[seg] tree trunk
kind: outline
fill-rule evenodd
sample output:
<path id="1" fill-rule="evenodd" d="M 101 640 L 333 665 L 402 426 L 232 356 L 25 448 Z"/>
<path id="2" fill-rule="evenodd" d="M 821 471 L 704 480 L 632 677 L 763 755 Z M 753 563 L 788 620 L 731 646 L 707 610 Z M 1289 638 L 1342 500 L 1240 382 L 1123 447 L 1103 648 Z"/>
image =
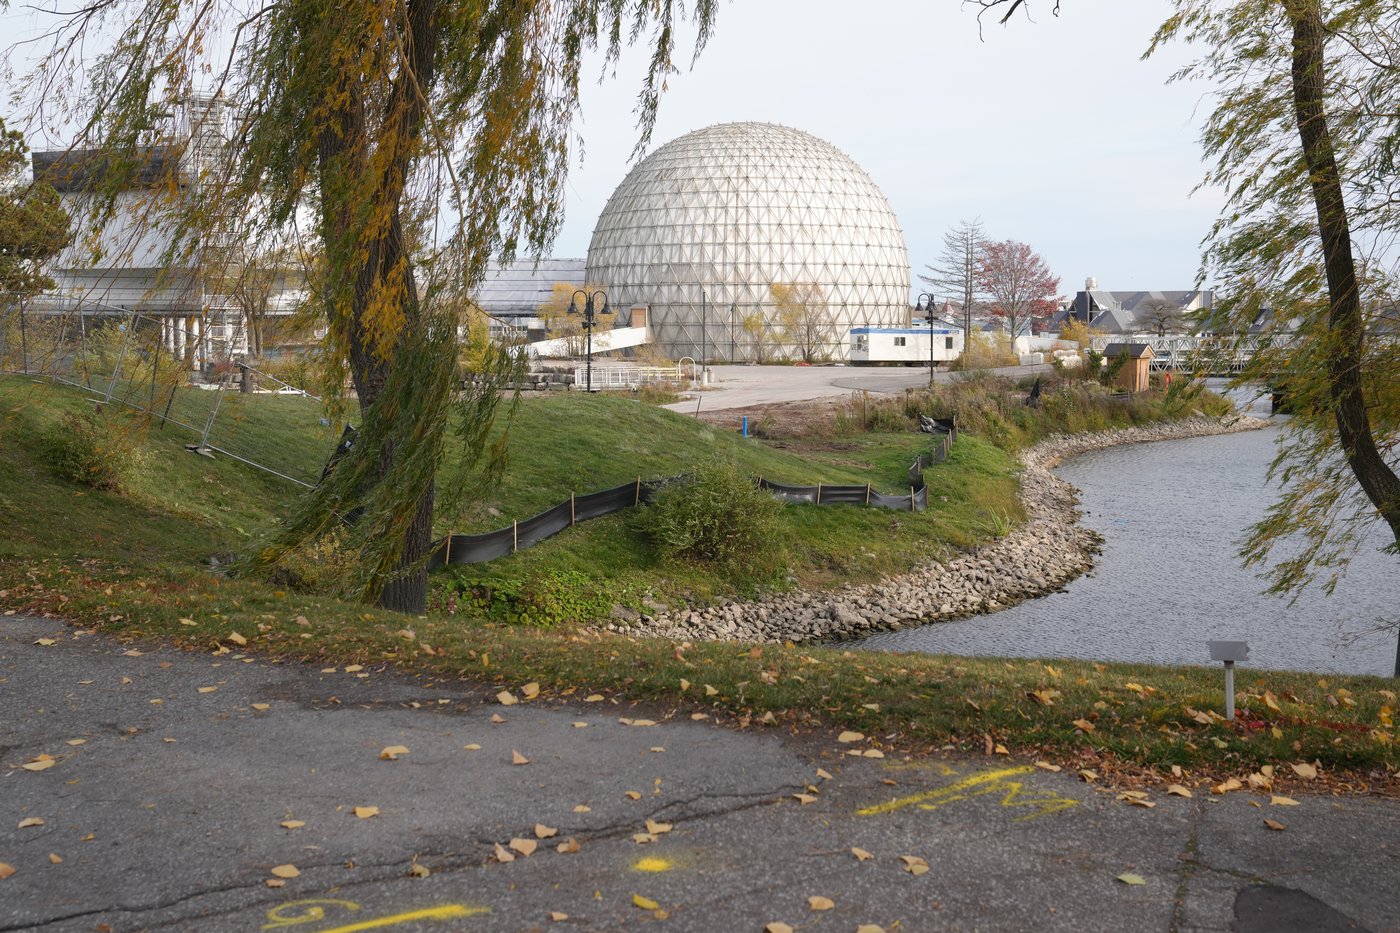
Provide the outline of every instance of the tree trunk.
<path id="1" fill-rule="evenodd" d="M 1363 491 L 1389 526 L 1396 542 L 1400 544 L 1400 480 L 1386 463 L 1374 440 L 1362 390 L 1361 369 L 1363 364 L 1364 324 L 1346 205 L 1325 109 L 1325 29 L 1318 0 L 1283 0 L 1292 29 L 1292 85 L 1296 119 L 1319 225 L 1330 302 L 1329 323 L 1334 345 L 1327 380 L 1342 452 Z M 1400 677 L 1400 646 L 1398 642 L 1395 675 Z"/>

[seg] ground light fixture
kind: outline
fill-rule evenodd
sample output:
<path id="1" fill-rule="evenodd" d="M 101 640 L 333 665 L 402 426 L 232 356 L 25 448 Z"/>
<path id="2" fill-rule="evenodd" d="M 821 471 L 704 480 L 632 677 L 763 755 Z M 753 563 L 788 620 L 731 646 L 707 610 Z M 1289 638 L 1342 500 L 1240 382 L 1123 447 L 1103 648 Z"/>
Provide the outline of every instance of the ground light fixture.
<path id="1" fill-rule="evenodd" d="M 580 289 L 573 293 L 568 310 L 569 315 L 581 314 L 583 319 L 582 324 L 586 335 L 587 351 L 586 374 L 586 391 L 592 393 L 591 371 L 592 357 L 592 332 L 600 316 L 612 314 L 608 304 L 606 293 L 602 290 L 597 290 L 591 293 Z M 579 306 L 579 296 L 583 296 L 583 304 Z"/>
<path id="2" fill-rule="evenodd" d="M 931 390 L 934 382 L 933 376 L 934 372 L 934 324 L 937 319 L 935 315 L 935 297 L 929 293 L 920 293 L 916 300 L 915 311 L 922 313 L 929 326 L 929 385 Z"/>
<path id="3" fill-rule="evenodd" d="M 1222 640 L 1209 640 L 1207 644 L 1211 660 L 1223 662 L 1225 673 L 1225 716 L 1228 721 L 1233 722 L 1235 717 L 1234 663 L 1247 660 L 1249 653 L 1248 643 L 1244 641 Z"/>

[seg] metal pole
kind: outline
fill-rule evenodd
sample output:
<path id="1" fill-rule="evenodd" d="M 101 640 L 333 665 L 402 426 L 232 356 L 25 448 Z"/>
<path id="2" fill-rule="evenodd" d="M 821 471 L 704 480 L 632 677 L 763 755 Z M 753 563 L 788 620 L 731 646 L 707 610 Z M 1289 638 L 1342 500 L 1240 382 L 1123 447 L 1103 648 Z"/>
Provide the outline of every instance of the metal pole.
<path id="1" fill-rule="evenodd" d="M 592 299 L 590 296 L 585 307 L 584 324 L 586 332 L 587 353 L 586 374 L 586 391 L 590 394 L 592 390 L 591 373 L 591 355 L 592 317 L 593 313 L 592 304 Z"/>
<path id="2" fill-rule="evenodd" d="M 109 404 L 114 393 L 115 383 L 119 373 L 131 335 L 135 328 L 136 315 L 133 311 L 128 320 L 126 333 L 114 368 L 104 400 L 104 404 Z"/>
<path id="3" fill-rule="evenodd" d="M 1234 722 L 1235 716 L 1234 661 L 1225 661 L 1225 713 L 1227 721 Z"/>
<path id="4" fill-rule="evenodd" d="M 934 319 L 931 308 L 928 317 L 930 346 L 929 347 L 929 388 L 932 392 L 934 384 L 934 333 L 933 331 Z"/>
<path id="5" fill-rule="evenodd" d="M 24 301 L 20 301 L 19 307 L 21 338 L 22 369 L 23 373 L 28 374 L 27 345 L 26 314 Z"/>
<path id="6" fill-rule="evenodd" d="M 702 336 L 701 359 L 700 358 L 701 372 L 701 387 L 703 388 L 706 383 L 706 353 L 707 345 L 706 322 L 707 309 L 706 308 L 706 295 L 702 286 L 702 303 L 700 321 Z"/>

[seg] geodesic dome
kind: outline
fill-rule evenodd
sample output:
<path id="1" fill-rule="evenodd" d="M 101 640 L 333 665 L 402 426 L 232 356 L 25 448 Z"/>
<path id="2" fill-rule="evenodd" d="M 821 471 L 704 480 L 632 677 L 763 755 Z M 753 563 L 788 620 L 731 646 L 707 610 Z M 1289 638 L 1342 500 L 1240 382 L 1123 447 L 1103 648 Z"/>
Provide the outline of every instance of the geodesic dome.
<path id="1" fill-rule="evenodd" d="M 804 345 L 821 344 L 819 356 L 845 358 L 850 327 L 904 324 L 908 307 L 910 270 L 903 234 L 886 198 L 860 166 L 831 144 L 799 130 L 774 124 L 745 122 L 710 126 L 670 141 L 636 165 L 617 188 L 597 221 L 588 253 L 586 280 L 604 287 L 614 309 L 648 303 L 653 339 L 673 357 L 744 360 L 800 356 Z M 799 296 L 802 312 L 775 300 L 773 285 Z"/>

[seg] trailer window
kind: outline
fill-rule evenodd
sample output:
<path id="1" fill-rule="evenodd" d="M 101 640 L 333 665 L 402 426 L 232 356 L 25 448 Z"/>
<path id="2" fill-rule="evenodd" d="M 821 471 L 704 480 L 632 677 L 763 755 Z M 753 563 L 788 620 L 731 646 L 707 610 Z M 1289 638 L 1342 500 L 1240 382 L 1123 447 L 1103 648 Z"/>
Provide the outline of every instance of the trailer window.
<path id="1" fill-rule="evenodd" d="M 893 337 L 894 341 L 894 346 L 899 347 L 904 347 L 906 344 L 906 338 L 902 336 Z"/>
<path id="2" fill-rule="evenodd" d="M 945 349 L 950 350 L 954 349 L 954 338 L 951 336 L 947 336 L 945 339 Z"/>

